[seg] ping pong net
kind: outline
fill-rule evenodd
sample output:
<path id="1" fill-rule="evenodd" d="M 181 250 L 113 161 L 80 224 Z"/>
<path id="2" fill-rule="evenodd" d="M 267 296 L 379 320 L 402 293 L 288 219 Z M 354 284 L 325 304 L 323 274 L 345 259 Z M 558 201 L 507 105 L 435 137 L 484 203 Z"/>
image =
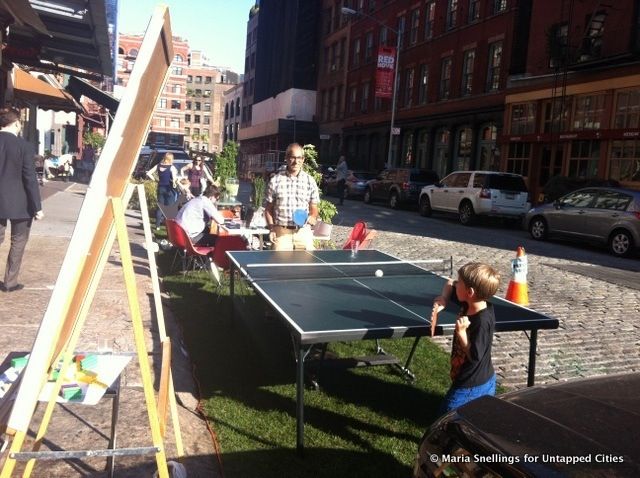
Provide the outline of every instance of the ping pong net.
<path id="1" fill-rule="evenodd" d="M 450 274 L 452 266 L 452 258 L 415 261 L 400 261 L 344 262 L 293 263 L 247 264 L 245 268 L 247 274 L 252 280 L 267 281 L 298 280 L 349 279 L 370 278 L 380 280 L 391 277 L 397 277 L 418 276 L 432 273 L 441 274 Z"/>

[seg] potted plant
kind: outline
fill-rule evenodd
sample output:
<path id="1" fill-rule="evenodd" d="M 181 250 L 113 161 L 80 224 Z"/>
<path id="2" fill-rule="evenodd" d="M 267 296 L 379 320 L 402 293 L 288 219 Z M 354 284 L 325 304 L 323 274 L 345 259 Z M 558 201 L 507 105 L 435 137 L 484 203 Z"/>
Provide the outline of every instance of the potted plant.
<path id="1" fill-rule="evenodd" d="M 252 182 L 251 204 L 247 211 L 245 218 L 246 222 L 249 227 L 266 227 L 266 219 L 264 213 L 264 209 L 263 205 L 266 192 L 266 183 L 263 176 L 255 176 Z"/>
<path id="2" fill-rule="evenodd" d="M 337 208 L 332 202 L 321 198 L 318 207 L 319 221 L 315 228 L 315 234 L 321 236 L 330 236 L 332 227 L 332 219 L 337 213 Z M 306 172 L 314 178 L 320 190 L 320 184 L 322 177 L 317 160 L 318 153 L 315 149 L 315 145 L 308 144 L 303 146 L 305 161 L 304 165 Z"/>
<path id="3" fill-rule="evenodd" d="M 237 179 L 237 166 L 236 159 L 238 152 L 238 144 L 232 141 L 228 141 L 225 145 L 221 152 L 217 155 L 215 169 L 215 176 L 220 187 L 225 197 L 234 197 L 238 194 L 239 182 Z"/>

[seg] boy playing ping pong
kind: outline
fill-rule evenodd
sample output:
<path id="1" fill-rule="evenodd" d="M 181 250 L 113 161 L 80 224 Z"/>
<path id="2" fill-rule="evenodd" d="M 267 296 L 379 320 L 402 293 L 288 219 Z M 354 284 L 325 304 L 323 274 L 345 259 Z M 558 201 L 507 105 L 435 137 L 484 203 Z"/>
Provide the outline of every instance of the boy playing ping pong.
<path id="1" fill-rule="evenodd" d="M 442 294 L 434 299 L 434 312 L 439 312 L 445 308 L 450 300 L 460 305 L 460 311 L 456 323 L 452 346 L 450 375 L 452 382 L 441 407 L 443 413 L 454 409 L 474 399 L 484 395 L 495 395 L 496 377 L 491 358 L 492 341 L 495 328 L 494 306 L 486 301 L 497 292 L 500 279 L 499 272 L 486 264 L 471 262 L 458 269 L 458 277 L 456 281 L 449 279 L 443 288 Z"/>

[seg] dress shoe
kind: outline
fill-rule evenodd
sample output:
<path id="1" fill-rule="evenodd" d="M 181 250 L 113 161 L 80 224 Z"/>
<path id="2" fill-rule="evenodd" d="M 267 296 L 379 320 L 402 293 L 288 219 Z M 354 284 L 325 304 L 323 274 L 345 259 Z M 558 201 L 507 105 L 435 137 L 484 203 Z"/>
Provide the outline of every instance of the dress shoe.
<path id="1" fill-rule="evenodd" d="M 12 292 L 21 290 L 25 287 L 24 286 L 23 284 L 18 284 L 14 286 L 8 288 L 4 287 L 5 292 Z"/>

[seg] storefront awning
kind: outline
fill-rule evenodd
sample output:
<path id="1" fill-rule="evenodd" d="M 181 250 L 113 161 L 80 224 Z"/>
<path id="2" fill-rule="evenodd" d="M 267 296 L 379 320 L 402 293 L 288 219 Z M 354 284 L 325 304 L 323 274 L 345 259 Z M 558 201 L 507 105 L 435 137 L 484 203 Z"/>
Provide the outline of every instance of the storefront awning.
<path id="1" fill-rule="evenodd" d="M 111 53 L 111 44 L 108 31 L 105 0 L 32 0 L 29 4 L 40 26 L 34 32 L 34 25 L 25 21 L 17 21 L 9 26 L 8 35 L 4 38 L 3 55 L 8 61 L 35 67 L 44 71 L 59 71 L 67 73 L 80 68 L 86 75 L 99 76 L 110 76 L 114 74 Z M 13 0 L 0 0 L 11 4 L 12 8 L 16 10 Z M 15 5 L 21 4 L 24 0 L 19 0 Z"/>
<path id="2" fill-rule="evenodd" d="M 84 80 L 70 75 L 66 89 L 73 97 L 76 101 L 80 102 L 81 96 L 85 96 L 109 110 L 113 114 L 115 114 L 120 101 L 108 93 L 103 91 Z"/>
<path id="3" fill-rule="evenodd" d="M 42 21 L 39 16 L 31 6 L 28 0 L 0 0 L 0 10 L 3 10 L 7 12 L 12 16 L 15 23 L 24 27 L 30 27 L 42 34 L 47 35 L 51 35 Z"/>
<path id="4" fill-rule="evenodd" d="M 81 108 L 71 95 L 33 76 L 20 68 L 14 67 L 13 86 L 13 92 L 15 100 L 37 105 L 39 109 L 72 112 L 76 112 L 81 111 Z"/>

